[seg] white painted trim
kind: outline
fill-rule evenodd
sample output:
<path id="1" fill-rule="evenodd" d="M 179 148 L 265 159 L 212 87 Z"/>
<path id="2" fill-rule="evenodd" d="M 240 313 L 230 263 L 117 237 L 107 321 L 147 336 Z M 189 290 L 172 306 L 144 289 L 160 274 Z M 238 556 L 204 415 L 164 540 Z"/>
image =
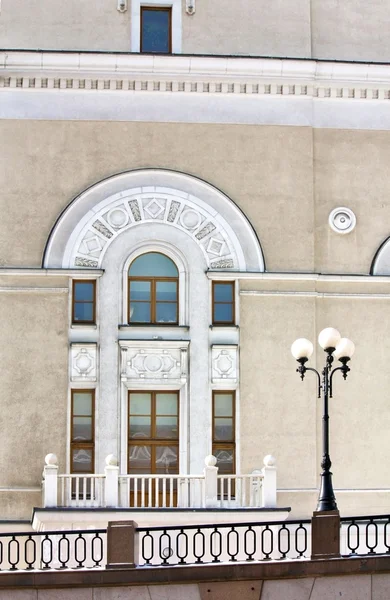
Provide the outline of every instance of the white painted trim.
<path id="1" fill-rule="evenodd" d="M 228 271 L 207 271 L 207 277 L 212 280 L 224 280 L 228 279 L 270 281 L 306 281 L 336 283 L 369 283 L 367 284 L 378 283 L 382 284 L 386 283 L 390 284 L 390 277 L 386 275 L 345 275 L 309 273 L 289 273 L 285 272 L 281 273 L 275 272 L 245 272 L 247 273 Z"/>
<path id="2" fill-rule="evenodd" d="M 141 7 L 149 7 L 158 6 L 172 8 L 172 54 L 180 54 L 182 50 L 182 0 L 131 0 L 131 52 L 140 52 L 140 40 L 141 18 Z"/>
<path id="3" fill-rule="evenodd" d="M 34 268 L 24 268 L 4 267 L 0 269 L 0 276 L 40 276 L 47 276 L 49 277 L 54 276 L 84 278 L 82 279 L 90 278 L 95 279 L 102 276 L 104 274 L 104 270 L 92 269 L 85 270 L 81 269 L 56 269 Z"/>
<path id="4" fill-rule="evenodd" d="M 31 492 L 37 492 L 37 493 L 42 491 L 41 487 L 16 487 L 10 486 L 12 487 L 0 487 L 0 493 L 13 492 L 11 493 L 18 492 L 22 492 L 26 493 Z"/>
<path id="5" fill-rule="evenodd" d="M 327 297 L 338 298 L 373 299 L 390 299 L 390 293 L 386 294 L 374 293 L 373 294 L 361 293 L 318 292 L 314 291 L 271 291 L 249 290 L 242 290 L 239 295 L 246 296 L 264 296 L 295 297 L 304 297 L 327 298 Z"/>
<path id="6" fill-rule="evenodd" d="M 59 288 L 37 287 L 23 287 L 11 286 L 9 287 L 0 287 L 0 293 L 33 293 L 64 294 L 68 294 L 69 292 L 68 288 Z"/>

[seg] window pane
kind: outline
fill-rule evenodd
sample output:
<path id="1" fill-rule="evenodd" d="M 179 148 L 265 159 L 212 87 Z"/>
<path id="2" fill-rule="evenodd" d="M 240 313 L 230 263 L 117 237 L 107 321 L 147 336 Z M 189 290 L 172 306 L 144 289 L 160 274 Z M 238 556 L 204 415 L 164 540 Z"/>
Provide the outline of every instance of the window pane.
<path id="1" fill-rule="evenodd" d="M 136 414 L 147 415 L 151 414 L 151 393 L 130 393 L 130 409 L 129 411 L 131 415 Z"/>
<path id="2" fill-rule="evenodd" d="M 74 306 L 74 321 L 93 321 L 93 303 L 80 303 L 76 302 Z"/>
<path id="3" fill-rule="evenodd" d="M 151 307 L 150 303 L 142 302 L 130 302 L 130 321 L 132 322 L 151 323 Z"/>
<path id="4" fill-rule="evenodd" d="M 156 303 L 156 322 L 163 323 L 177 323 L 177 303 Z"/>
<path id="5" fill-rule="evenodd" d="M 170 10 L 142 10 L 142 45 L 141 52 L 154 52 L 167 53 L 170 51 L 169 44 Z"/>
<path id="6" fill-rule="evenodd" d="M 156 414 L 161 415 L 177 415 L 178 411 L 178 398 L 177 394 L 169 393 L 158 393 L 156 396 Z"/>
<path id="7" fill-rule="evenodd" d="M 156 473 L 178 473 L 178 446 L 156 446 Z"/>
<path id="8" fill-rule="evenodd" d="M 74 282 L 74 297 L 76 301 L 94 301 L 94 282 Z"/>
<path id="9" fill-rule="evenodd" d="M 132 469 L 136 469 L 143 473 L 151 473 L 151 446 L 129 446 L 129 472 L 132 472 Z"/>
<path id="10" fill-rule="evenodd" d="M 214 412 L 215 416 L 220 416 L 233 417 L 233 394 L 214 394 Z"/>
<path id="11" fill-rule="evenodd" d="M 73 417 L 73 436 L 72 441 L 92 441 L 93 437 L 92 426 L 92 417 Z"/>
<path id="12" fill-rule="evenodd" d="M 152 277 L 178 277 L 178 271 L 176 266 L 173 261 L 163 254 L 153 252 L 142 255 L 133 261 L 128 272 L 130 276 Z"/>
<path id="13" fill-rule="evenodd" d="M 173 439 L 178 439 L 178 421 L 176 416 L 160 416 L 156 418 L 156 438 Z"/>
<path id="14" fill-rule="evenodd" d="M 218 284 L 214 284 L 214 302 L 233 302 L 233 284 L 229 283 L 223 284 L 216 283 Z"/>
<path id="15" fill-rule="evenodd" d="M 72 472 L 77 473 L 90 473 L 93 471 L 92 458 L 92 449 L 78 448 L 74 448 L 72 451 Z"/>
<path id="16" fill-rule="evenodd" d="M 230 441 L 234 440 L 233 424 L 233 420 L 229 418 L 215 418 L 214 423 L 214 432 L 215 440 L 220 441 Z"/>
<path id="17" fill-rule="evenodd" d="M 217 463 L 216 465 L 219 469 L 219 474 L 233 474 L 234 470 L 234 453 L 233 449 L 215 449 L 214 447 L 213 452 L 214 455 L 217 459 Z"/>
<path id="18" fill-rule="evenodd" d="M 130 296 L 131 300 L 147 301 L 150 302 L 151 298 L 151 282 L 147 281 L 130 281 Z"/>
<path id="19" fill-rule="evenodd" d="M 144 438 L 151 438 L 151 418 L 147 416 L 131 416 L 129 422 L 129 437 L 133 439 Z"/>
<path id="20" fill-rule="evenodd" d="M 176 302 L 177 298 L 177 282 L 162 282 L 156 281 L 156 301 L 171 301 Z"/>
<path id="21" fill-rule="evenodd" d="M 92 393 L 90 392 L 86 393 L 74 392 L 72 396 L 73 400 L 73 415 L 77 415 L 92 416 Z"/>
<path id="22" fill-rule="evenodd" d="M 233 306 L 230 304 L 220 304 L 214 303 L 214 322 L 226 322 L 230 323 L 233 322 Z"/>

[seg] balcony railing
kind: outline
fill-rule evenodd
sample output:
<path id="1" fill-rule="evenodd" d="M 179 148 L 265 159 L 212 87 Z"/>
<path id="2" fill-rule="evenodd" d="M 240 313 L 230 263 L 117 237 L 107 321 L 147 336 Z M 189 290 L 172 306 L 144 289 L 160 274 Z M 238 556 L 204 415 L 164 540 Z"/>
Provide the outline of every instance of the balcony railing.
<path id="1" fill-rule="evenodd" d="M 58 467 L 55 455 L 49 454 L 45 460 L 43 487 L 43 507 L 60 507 L 97 508 L 110 507 L 152 509 L 170 508 L 185 509 L 208 508 L 276 508 L 276 474 L 275 459 L 270 456 L 265 457 L 263 470 L 247 475 L 219 475 L 214 456 L 206 457 L 204 472 L 200 475 L 167 474 L 163 475 L 148 474 L 142 475 L 120 474 L 118 466 L 112 456 L 107 457 L 104 474 L 58 474 Z"/>
<path id="2" fill-rule="evenodd" d="M 137 527 L 134 522 L 110 522 L 107 530 L 75 530 L 43 532 L 21 532 L 0 534 L 0 571 L 22 571 L 56 569 L 97 569 L 112 568 L 119 564 L 124 568 L 132 569 L 138 566 L 172 566 L 245 562 L 278 561 L 323 558 L 316 553 L 311 520 L 292 520 L 288 521 L 207 524 L 148 527 Z M 358 556 L 390 555 L 390 515 L 338 518 L 339 540 L 339 551 L 332 558 L 354 559 Z"/>

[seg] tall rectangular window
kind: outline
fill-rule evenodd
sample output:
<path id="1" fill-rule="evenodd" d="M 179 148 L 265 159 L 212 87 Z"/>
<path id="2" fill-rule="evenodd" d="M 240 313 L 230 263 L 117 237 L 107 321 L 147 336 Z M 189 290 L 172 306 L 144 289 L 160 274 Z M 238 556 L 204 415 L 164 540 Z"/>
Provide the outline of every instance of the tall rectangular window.
<path id="1" fill-rule="evenodd" d="M 86 474 L 94 472 L 94 432 L 95 428 L 94 423 L 94 414 L 95 390 L 72 390 L 71 395 L 71 472 L 77 474 Z"/>
<path id="2" fill-rule="evenodd" d="M 72 324 L 95 324 L 96 320 L 96 280 L 73 280 L 72 293 Z"/>
<path id="3" fill-rule="evenodd" d="M 148 53 L 163 53 L 168 54 L 172 52 L 171 30 L 172 28 L 172 9 L 160 7 L 141 7 L 141 27 L 140 46 L 141 52 Z"/>
<path id="4" fill-rule="evenodd" d="M 213 391 L 213 416 L 212 439 L 212 453 L 217 459 L 217 466 L 221 475 L 231 474 L 235 473 L 235 391 Z"/>
<path id="5" fill-rule="evenodd" d="M 235 323 L 235 303 L 234 299 L 235 293 L 235 286 L 234 282 L 212 282 L 212 320 L 214 325 L 231 325 Z"/>

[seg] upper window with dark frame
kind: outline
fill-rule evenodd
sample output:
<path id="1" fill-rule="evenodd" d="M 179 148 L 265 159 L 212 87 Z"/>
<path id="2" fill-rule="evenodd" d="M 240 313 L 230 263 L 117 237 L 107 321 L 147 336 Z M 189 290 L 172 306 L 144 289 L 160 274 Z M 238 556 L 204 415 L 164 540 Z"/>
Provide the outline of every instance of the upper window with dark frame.
<path id="1" fill-rule="evenodd" d="M 172 25 L 172 9 L 161 7 L 141 7 L 141 40 L 140 51 L 143 53 L 159 53 L 168 54 L 172 52 L 172 35 L 171 31 Z"/>
<path id="2" fill-rule="evenodd" d="M 212 321 L 214 325 L 231 325 L 235 323 L 235 282 L 212 282 Z"/>
<path id="3" fill-rule="evenodd" d="M 72 324 L 95 324 L 96 320 L 96 281 L 92 280 L 73 280 L 72 291 Z"/>
<path id="4" fill-rule="evenodd" d="M 165 255 L 155 252 L 150 252 L 140 256 L 131 263 L 129 270 L 129 308 L 128 319 L 130 324 L 147 324 L 174 325 L 178 323 L 178 270 L 174 262 Z"/>

